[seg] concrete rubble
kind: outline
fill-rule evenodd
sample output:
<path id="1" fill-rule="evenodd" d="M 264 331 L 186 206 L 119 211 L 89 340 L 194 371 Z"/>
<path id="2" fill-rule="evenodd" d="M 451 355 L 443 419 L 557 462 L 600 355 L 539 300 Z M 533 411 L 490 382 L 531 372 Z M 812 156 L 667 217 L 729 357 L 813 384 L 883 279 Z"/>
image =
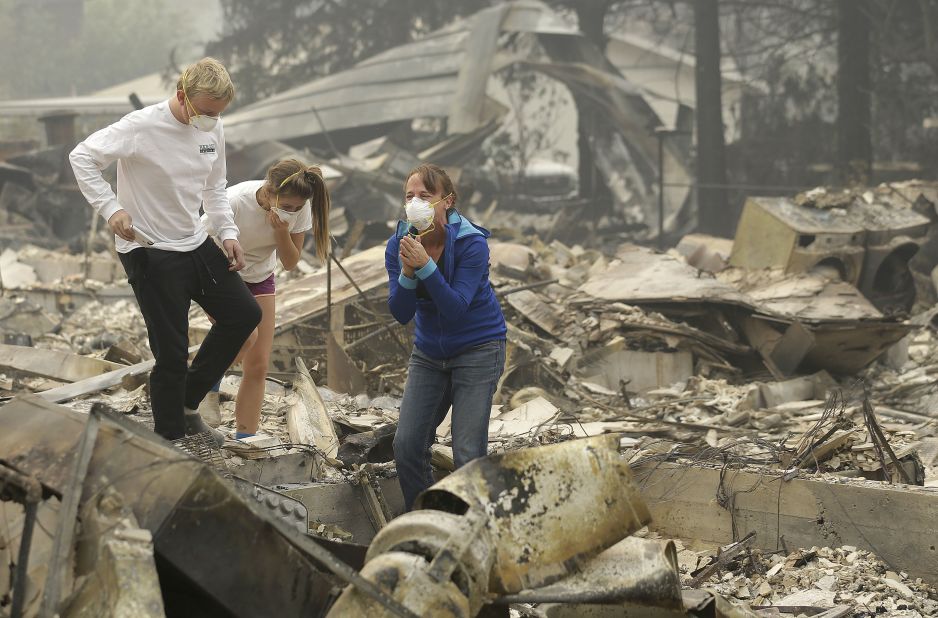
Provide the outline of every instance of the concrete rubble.
<path id="1" fill-rule="evenodd" d="M 736 247 L 694 235 L 666 255 L 624 243 L 613 252 L 497 232 L 492 244 L 491 280 L 509 321 L 509 353 L 490 421 L 490 455 L 453 475 L 448 419 L 439 427 L 432 457 L 441 481 L 423 496 L 416 510 L 404 515 L 390 447 L 400 404 L 408 329 L 391 325 L 381 300 L 386 284 L 378 245 L 333 263 L 331 299 L 323 298 L 324 267 L 284 278 L 275 357 L 258 439 L 228 442 L 220 452 L 202 444 L 166 445 L 146 430 L 152 424 L 145 376 L 150 356 L 144 325 L 133 302 L 119 293 L 68 302 L 86 289 L 68 277 L 4 289 L 0 369 L 6 404 L 0 409 L 2 469 L 40 482 L 39 522 L 69 496 L 69 472 L 87 418 L 101 425 L 83 483 L 113 487 L 106 495 L 76 503 L 80 529 L 73 568 L 56 564 L 43 529 L 63 529 L 55 521 L 33 531 L 23 615 L 37 615 L 51 570 L 61 571 L 59 605 L 62 615 L 143 615 L 177 615 L 181 607 L 224 608 L 235 615 L 251 615 L 231 597 L 237 574 L 188 570 L 175 543 L 196 543 L 202 523 L 181 505 L 223 495 L 245 513 L 241 530 L 268 529 L 269 560 L 285 552 L 308 579 L 304 594 L 277 600 L 273 579 L 264 602 L 274 607 L 375 615 L 624 615 L 650 605 L 663 615 L 932 615 L 938 606 L 938 572 L 929 538 L 938 509 L 938 426 L 933 415 L 936 320 L 932 310 L 885 316 L 855 287 L 828 272 L 742 265 Z M 585 483 L 539 480 L 529 501 L 572 528 L 562 532 L 491 520 L 492 507 L 509 488 L 491 489 L 472 480 L 477 468 L 513 466 L 535 457 L 537 475 L 563 469 Z M 109 466 L 186 460 L 165 508 L 137 497 L 143 479 L 123 479 L 99 463 L 108 452 Z M 0 539 L 4 556 L 13 564 L 26 523 L 16 492 L 4 506 L 13 525 Z M 580 455 L 601 445 L 615 454 L 609 479 L 576 472 Z M 610 516 L 609 498 L 620 497 L 636 514 L 635 524 L 604 537 L 598 533 L 605 520 L 623 526 L 628 518 Z M 238 374 L 234 369 L 222 384 L 223 428 L 231 429 Z M 13 570 L 0 611 L 10 613 L 17 575 Z M 219 555 L 218 569 L 231 569 L 240 549 Z M 338 358 L 320 343 L 327 334 L 343 354 Z M 357 393 L 347 387 L 351 370 L 362 378 Z M 193 312 L 193 344 L 205 329 Z M 391 572 L 408 574 L 396 587 L 386 584 Z M 122 451 L 98 451 L 118 447 L 108 435 L 124 434 Z M 564 499 L 552 483 L 581 492 Z M 557 546 L 560 538 L 576 538 L 585 545 Z M 530 556 L 521 563 L 512 546 Z M 569 503 L 579 516 L 562 514 Z"/>

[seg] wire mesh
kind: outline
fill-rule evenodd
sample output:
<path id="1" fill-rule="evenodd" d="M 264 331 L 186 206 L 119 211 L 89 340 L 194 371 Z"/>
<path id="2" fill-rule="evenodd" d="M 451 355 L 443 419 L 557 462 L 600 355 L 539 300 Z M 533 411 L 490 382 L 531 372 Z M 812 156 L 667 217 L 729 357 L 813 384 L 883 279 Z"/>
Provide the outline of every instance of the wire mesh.
<path id="1" fill-rule="evenodd" d="M 211 433 L 207 432 L 200 433 L 173 440 L 174 445 L 194 458 L 199 460 L 213 468 L 215 471 L 224 476 L 230 476 L 227 465 Z"/>

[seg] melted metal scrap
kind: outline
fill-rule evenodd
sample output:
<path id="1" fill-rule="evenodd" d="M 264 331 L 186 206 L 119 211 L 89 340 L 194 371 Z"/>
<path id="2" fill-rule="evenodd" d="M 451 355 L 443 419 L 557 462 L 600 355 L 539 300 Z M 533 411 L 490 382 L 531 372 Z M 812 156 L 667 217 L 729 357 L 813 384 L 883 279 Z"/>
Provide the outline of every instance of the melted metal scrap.
<path id="1" fill-rule="evenodd" d="M 628 537 L 585 563 L 580 571 L 562 580 L 541 588 L 523 591 L 501 598 L 499 603 L 595 603 L 602 604 L 629 603 L 637 606 L 680 610 L 684 607 L 676 552 L 674 542 Z"/>
<path id="2" fill-rule="evenodd" d="M 475 460 L 423 493 L 417 500 L 417 509 L 394 520 L 377 535 L 371 545 L 363 575 L 385 589 L 411 611 L 424 615 L 429 611 L 438 616 L 475 616 L 491 594 L 504 595 L 556 582 L 579 570 L 579 566 L 645 525 L 651 519 L 631 478 L 627 463 L 620 457 L 618 436 L 608 435 L 495 455 Z M 350 585 L 333 607 L 329 615 L 381 615 L 382 609 Z M 651 595 L 672 606 L 675 599 L 653 591 L 662 587 L 637 586 L 645 596 Z M 666 577 L 672 584 L 677 572 L 666 551 L 657 563 L 671 566 Z"/>
<path id="3" fill-rule="evenodd" d="M 619 455 L 619 437 L 610 435 L 499 454 L 476 460 L 432 487 L 417 499 L 416 507 L 463 513 L 472 510 L 486 513 L 490 535 L 495 539 L 496 552 L 492 576 L 492 590 L 507 594 L 549 583 L 567 575 L 571 566 L 604 550 L 648 523 L 650 516 L 631 477 L 628 465 Z"/>

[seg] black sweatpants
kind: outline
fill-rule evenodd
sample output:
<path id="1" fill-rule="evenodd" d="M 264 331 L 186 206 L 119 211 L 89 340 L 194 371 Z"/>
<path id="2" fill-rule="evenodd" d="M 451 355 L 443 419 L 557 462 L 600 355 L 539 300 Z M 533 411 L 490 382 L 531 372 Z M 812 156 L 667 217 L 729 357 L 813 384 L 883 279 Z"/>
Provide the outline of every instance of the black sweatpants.
<path id="1" fill-rule="evenodd" d="M 156 432 L 169 440 L 184 436 L 184 407 L 196 409 L 213 384 L 219 380 L 235 358 L 242 345 L 261 320 L 261 309 L 237 272 L 229 272 L 227 257 L 212 239 L 208 239 L 194 251 L 182 252 L 140 248 L 119 255 L 147 326 L 149 341 L 156 363 L 150 375 L 150 392 Z M 193 300 L 216 320 L 191 365 L 187 367 L 188 347 L 188 312 Z"/>

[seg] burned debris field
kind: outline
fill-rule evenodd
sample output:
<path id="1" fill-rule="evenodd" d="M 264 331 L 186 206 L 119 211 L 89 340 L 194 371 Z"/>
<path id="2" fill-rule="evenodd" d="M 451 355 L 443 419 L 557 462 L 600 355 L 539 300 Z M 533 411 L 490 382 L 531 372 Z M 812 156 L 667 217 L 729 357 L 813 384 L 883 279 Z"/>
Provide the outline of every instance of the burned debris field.
<path id="1" fill-rule="evenodd" d="M 938 2 L 821 2 L 474 0 L 467 2 L 281 2 L 260 10 L 244 0 L 217 0 L 195 9 L 163 0 L 135 15 L 107 0 L 1 1 L 0 27 L 10 46 L 28 33 L 62 41 L 62 49 L 35 55 L 33 72 L 10 66 L 0 87 L 0 618 L 340 616 L 818 618 L 938 615 L 938 161 L 935 152 Z M 132 34 L 140 40 L 138 56 L 84 70 Z"/>

